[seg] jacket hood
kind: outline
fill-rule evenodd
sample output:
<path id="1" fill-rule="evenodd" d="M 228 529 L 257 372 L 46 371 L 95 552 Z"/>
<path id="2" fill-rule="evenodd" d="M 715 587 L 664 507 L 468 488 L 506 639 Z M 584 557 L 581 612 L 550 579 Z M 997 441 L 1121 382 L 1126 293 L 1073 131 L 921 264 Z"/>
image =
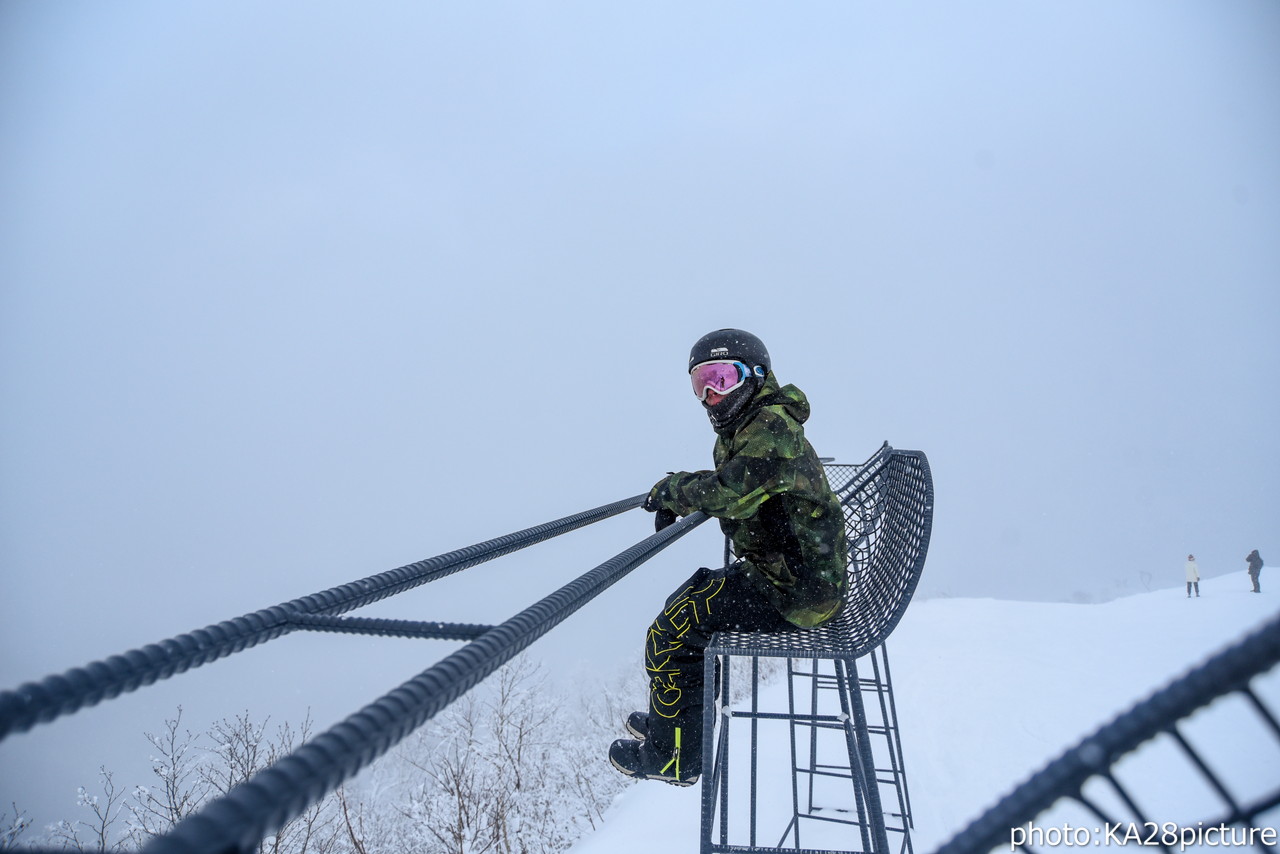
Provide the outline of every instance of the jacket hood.
<path id="1" fill-rule="evenodd" d="M 737 417 L 730 422 L 716 429 L 717 434 L 726 434 L 734 432 L 762 408 L 772 406 L 782 406 L 789 416 L 802 424 L 808 419 L 811 411 L 807 396 L 795 385 L 780 386 L 774 374 L 770 371 L 755 394 Z"/>

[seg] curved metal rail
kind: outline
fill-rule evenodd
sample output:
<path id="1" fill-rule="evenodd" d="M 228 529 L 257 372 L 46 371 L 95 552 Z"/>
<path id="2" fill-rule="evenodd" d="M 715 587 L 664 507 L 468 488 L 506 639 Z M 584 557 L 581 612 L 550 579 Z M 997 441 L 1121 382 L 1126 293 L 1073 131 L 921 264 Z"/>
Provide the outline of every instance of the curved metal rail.
<path id="1" fill-rule="evenodd" d="M 1217 807 L 1206 807 L 1204 819 L 1181 829 L 1194 832 L 1217 828 L 1237 828 L 1245 846 L 1275 852 L 1276 829 L 1263 827 L 1258 818 L 1280 807 L 1280 773 L 1272 774 L 1271 789 L 1260 792 L 1232 792 L 1228 783 L 1212 770 L 1206 748 L 1197 749 L 1177 725 L 1196 711 L 1225 695 L 1238 694 L 1257 717 L 1262 729 L 1280 746 L 1280 722 L 1250 686 L 1251 681 L 1280 664 L 1280 617 L 1275 618 L 1242 640 L 1214 656 L 1093 733 L 1055 759 L 935 851 L 935 854 L 983 854 L 997 848 L 1033 851 L 1031 839 L 1016 835 L 1063 799 L 1074 802 L 1093 825 L 1142 829 L 1143 844 L 1161 848 L 1167 854 L 1185 849 L 1186 837 L 1169 839 L 1162 828 L 1138 807 L 1141 794 L 1122 784 L 1112 770 L 1118 761 L 1161 734 L 1168 734 L 1186 761 L 1187 782 L 1198 776 L 1221 802 Z M 1086 788 L 1096 780 L 1122 805 L 1123 813 L 1104 807 Z M 1211 840 L 1188 846 L 1200 849 L 1223 847 Z M 1232 765 L 1241 761 L 1239 755 L 1223 758 Z M 1106 836 L 1093 835 L 1093 845 L 1099 845 Z M 1151 826 L 1158 831 L 1148 837 Z"/>
<path id="2" fill-rule="evenodd" d="M 932 475 L 926 455 L 919 451 L 896 450 L 886 443 L 862 465 L 826 464 L 827 476 L 844 509 L 850 554 L 846 600 L 841 615 L 818 628 L 779 634 L 744 632 L 718 632 L 712 644 L 718 652 L 747 655 L 810 657 L 814 655 L 859 658 L 881 644 L 895 628 L 909 604 L 923 570 L 931 534 L 934 498 Z"/>

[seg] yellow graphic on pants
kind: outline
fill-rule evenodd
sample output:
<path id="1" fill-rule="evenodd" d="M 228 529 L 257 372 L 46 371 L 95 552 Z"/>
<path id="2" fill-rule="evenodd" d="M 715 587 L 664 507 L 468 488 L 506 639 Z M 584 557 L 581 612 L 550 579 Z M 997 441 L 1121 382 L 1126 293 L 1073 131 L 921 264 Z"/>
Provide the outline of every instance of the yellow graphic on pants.
<path id="1" fill-rule="evenodd" d="M 675 657 L 683 645 L 681 640 L 691 627 L 704 622 L 711 613 L 711 601 L 724 588 L 724 577 L 714 577 L 704 581 L 699 580 L 674 595 L 648 631 L 646 647 L 646 669 L 651 678 L 650 687 L 651 709 L 664 718 L 674 718 L 683 707 L 680 701 L 683 692 L 680 686 L 682 674 Z"/>

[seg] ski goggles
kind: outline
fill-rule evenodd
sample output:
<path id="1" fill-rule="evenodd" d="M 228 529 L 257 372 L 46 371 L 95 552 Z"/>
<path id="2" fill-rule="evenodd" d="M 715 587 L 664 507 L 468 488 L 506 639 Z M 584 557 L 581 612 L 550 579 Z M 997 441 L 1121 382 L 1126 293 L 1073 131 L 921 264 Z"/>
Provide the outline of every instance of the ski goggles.
<path id="1" fill-rule="evenodd" d="M 725 395 L 742 386 L 752 374 L 749 368 L 742 362 L 730 360 L 720 360 L 700 363 L 689 372 L 694 392 L 699 400 L 705 401 L 708 392 L 714 392 L 719 395 Z"/>

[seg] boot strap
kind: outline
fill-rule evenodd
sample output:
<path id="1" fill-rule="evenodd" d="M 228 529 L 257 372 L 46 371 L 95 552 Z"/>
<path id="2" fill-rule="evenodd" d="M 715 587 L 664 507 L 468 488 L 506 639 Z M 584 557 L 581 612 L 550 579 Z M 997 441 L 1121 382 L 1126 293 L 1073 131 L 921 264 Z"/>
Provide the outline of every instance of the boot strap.
<path id="1" fill-rule="evenodd" d="M 681 737 L 681 727 L 677 726 L 674 733 L 675 745 L 675 750 L 672 759 L 661 769 L 660 773 L 666 773 L 674 764 L 675 770 L 675 777 L 681 780 L 680 769 Z"/>

